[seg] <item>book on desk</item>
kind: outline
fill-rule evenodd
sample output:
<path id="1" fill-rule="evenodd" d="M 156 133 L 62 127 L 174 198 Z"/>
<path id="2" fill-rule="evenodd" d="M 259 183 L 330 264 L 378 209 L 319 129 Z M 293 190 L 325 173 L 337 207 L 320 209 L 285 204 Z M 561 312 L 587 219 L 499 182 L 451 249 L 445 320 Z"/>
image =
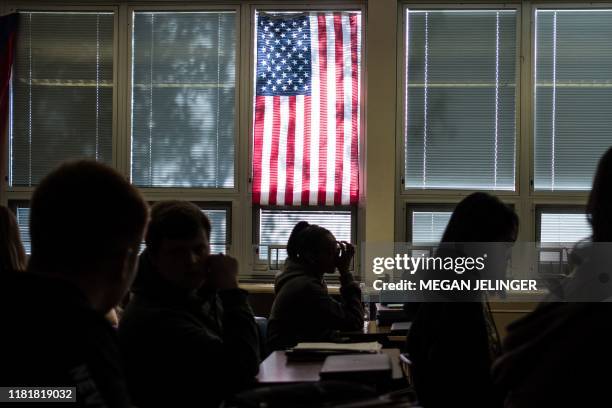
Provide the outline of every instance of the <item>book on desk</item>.
<path id="1" fill-rule="evenodd" d="M 325 360 L 320 372 L 320 378 L 323 380 L 337 380 L 377 382 L 391 380 L 392 368 L 390 356 L 381 352 L 377 354 L 353 354 L 328 356 Z"/>
<path id="2" fill-rule="evenodd" d="M 379 342 L 343 343 L 320 342 L 316 343 L 300 343 L 291 349 L 285 351 L 288 361 L 323 361 L 329 356 L 348 354 L 371 354 L 380 353 L 382 346 Z"/>

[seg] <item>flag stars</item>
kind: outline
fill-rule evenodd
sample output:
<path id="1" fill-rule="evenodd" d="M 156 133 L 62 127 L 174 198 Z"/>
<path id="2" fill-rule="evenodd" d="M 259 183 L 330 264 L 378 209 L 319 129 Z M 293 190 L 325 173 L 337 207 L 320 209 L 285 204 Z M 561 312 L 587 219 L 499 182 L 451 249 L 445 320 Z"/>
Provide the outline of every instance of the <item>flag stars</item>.
<path id="1" fill-rule="evenodd" d="M 309 89 L 310 79 L 308 78 L 310 70 L 308 66 L 310 58 L 309 22 L 308 17 L 301 16 L 296 18 L 280 18 L 271 20 L 265 17 L 260 22 L 260 31 L 258 39 L 258 49 L 261 56 L 257 71 L 257 94 L 268 96 L 299 95 Z"/>

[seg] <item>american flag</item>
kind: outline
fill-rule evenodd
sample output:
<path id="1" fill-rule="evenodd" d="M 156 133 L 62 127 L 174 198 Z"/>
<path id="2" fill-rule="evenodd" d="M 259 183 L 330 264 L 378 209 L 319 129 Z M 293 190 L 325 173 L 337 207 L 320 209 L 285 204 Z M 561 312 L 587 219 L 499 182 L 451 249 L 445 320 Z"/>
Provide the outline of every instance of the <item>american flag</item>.
<path id="1" fill-rule="evenodd" d="M 343 205 L 356 204 L 358 200 L 359 168 L 361 28 L 361 17 L 359 12 L 316 12 L 300 14 L 272 14 L 259 12 L 257 16 L 257 57 L 254 117 L 253 174 L 253 203 L 261 205 Z"/>

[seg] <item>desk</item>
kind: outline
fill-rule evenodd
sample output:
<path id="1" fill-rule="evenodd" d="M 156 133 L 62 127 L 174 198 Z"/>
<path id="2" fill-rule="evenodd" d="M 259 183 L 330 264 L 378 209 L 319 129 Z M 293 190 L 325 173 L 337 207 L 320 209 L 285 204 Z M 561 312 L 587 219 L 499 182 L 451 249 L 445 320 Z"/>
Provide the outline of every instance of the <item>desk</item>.
<path id="1" fill-rule="evenodd" d="M 257 382 L 264 384 L 282 384 L 302 382 L 314 382 L 319 381 L 319 373 L 324 361 L 294 362 L 288 362 L 284 351 L 275 351 L 260 364 Z M 391 358 L 392 366 L 392 380 L 398 380 L 404 379 L 399 359 L 400 349 L 383 349 L 382 351 Z"/>

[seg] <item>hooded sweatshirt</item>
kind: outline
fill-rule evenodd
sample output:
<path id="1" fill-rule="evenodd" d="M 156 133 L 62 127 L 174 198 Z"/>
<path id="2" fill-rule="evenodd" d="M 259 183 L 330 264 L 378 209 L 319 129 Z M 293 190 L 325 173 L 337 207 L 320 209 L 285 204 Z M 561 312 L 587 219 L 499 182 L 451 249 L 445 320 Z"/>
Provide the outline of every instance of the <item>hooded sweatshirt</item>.
<path id="1" fill-rule="evenodd" d="M 309 271 L 301 264 L 288 259 L 285 263 L 285 270 L 275 279 L 275 298 L 272 308 L 267 331 L 268 349 L 274 350 L 284 349 L 295 346 L 298 342 L 313 341 L 330 341 L 335 331 L 354 331 L 363 329 L 364 315 L 360 289 L 350 273 L 340 275 L 341 285 L 340 289 L 341 301 L 334 300 L 328 293 L 327 286 L 321 274 Z"/>
<path id="2" fill-rule="evenodd" d="M 240 289 L 193 293 L 177 287 L 162 278 L 154 269 L 146 251 L 141 256 L 137 281 L 132 288 L 134 296 L 125 310 L 119 329 L 119 338 L 125 362 L 129 389 L 134 403 L 140 408 L 153 407 L 217 407 L 223 399 L 252 382 L 258 370 L 259 358 L 258 331 L 252 311 L 247 301 L 247 292 Z"/>
<path id="3" fill-rule="evenodd" d="M 27 272 L 0 275 L 0 316 L 4 329 L 2 338 L 3 350 L 0 366 L 0 385 L 19 387 L 75 387 L 75 401 L 56 405 L 75 407 L 118 408 L 131 407 L 115 331 L 100 312 L 94 310 L 85 295 L 75 286 L 59 279 Z M 47 404 L 26 403 L 12 406 L 46 406 Z"/>
<path id="4" fill-rule="evenodd" d="M 585 406 L 600 407 L 612 405 L 608 373 L 612 364 L 612 303 L 548 303 L 541 306 L 532 313 L 510 325 L 504 345 L 504 354 L 493 366 L 493 377 L 497 384 L 507 392 L 505 406 L 514 408 L 547 407 L 574 407 Z"/>

